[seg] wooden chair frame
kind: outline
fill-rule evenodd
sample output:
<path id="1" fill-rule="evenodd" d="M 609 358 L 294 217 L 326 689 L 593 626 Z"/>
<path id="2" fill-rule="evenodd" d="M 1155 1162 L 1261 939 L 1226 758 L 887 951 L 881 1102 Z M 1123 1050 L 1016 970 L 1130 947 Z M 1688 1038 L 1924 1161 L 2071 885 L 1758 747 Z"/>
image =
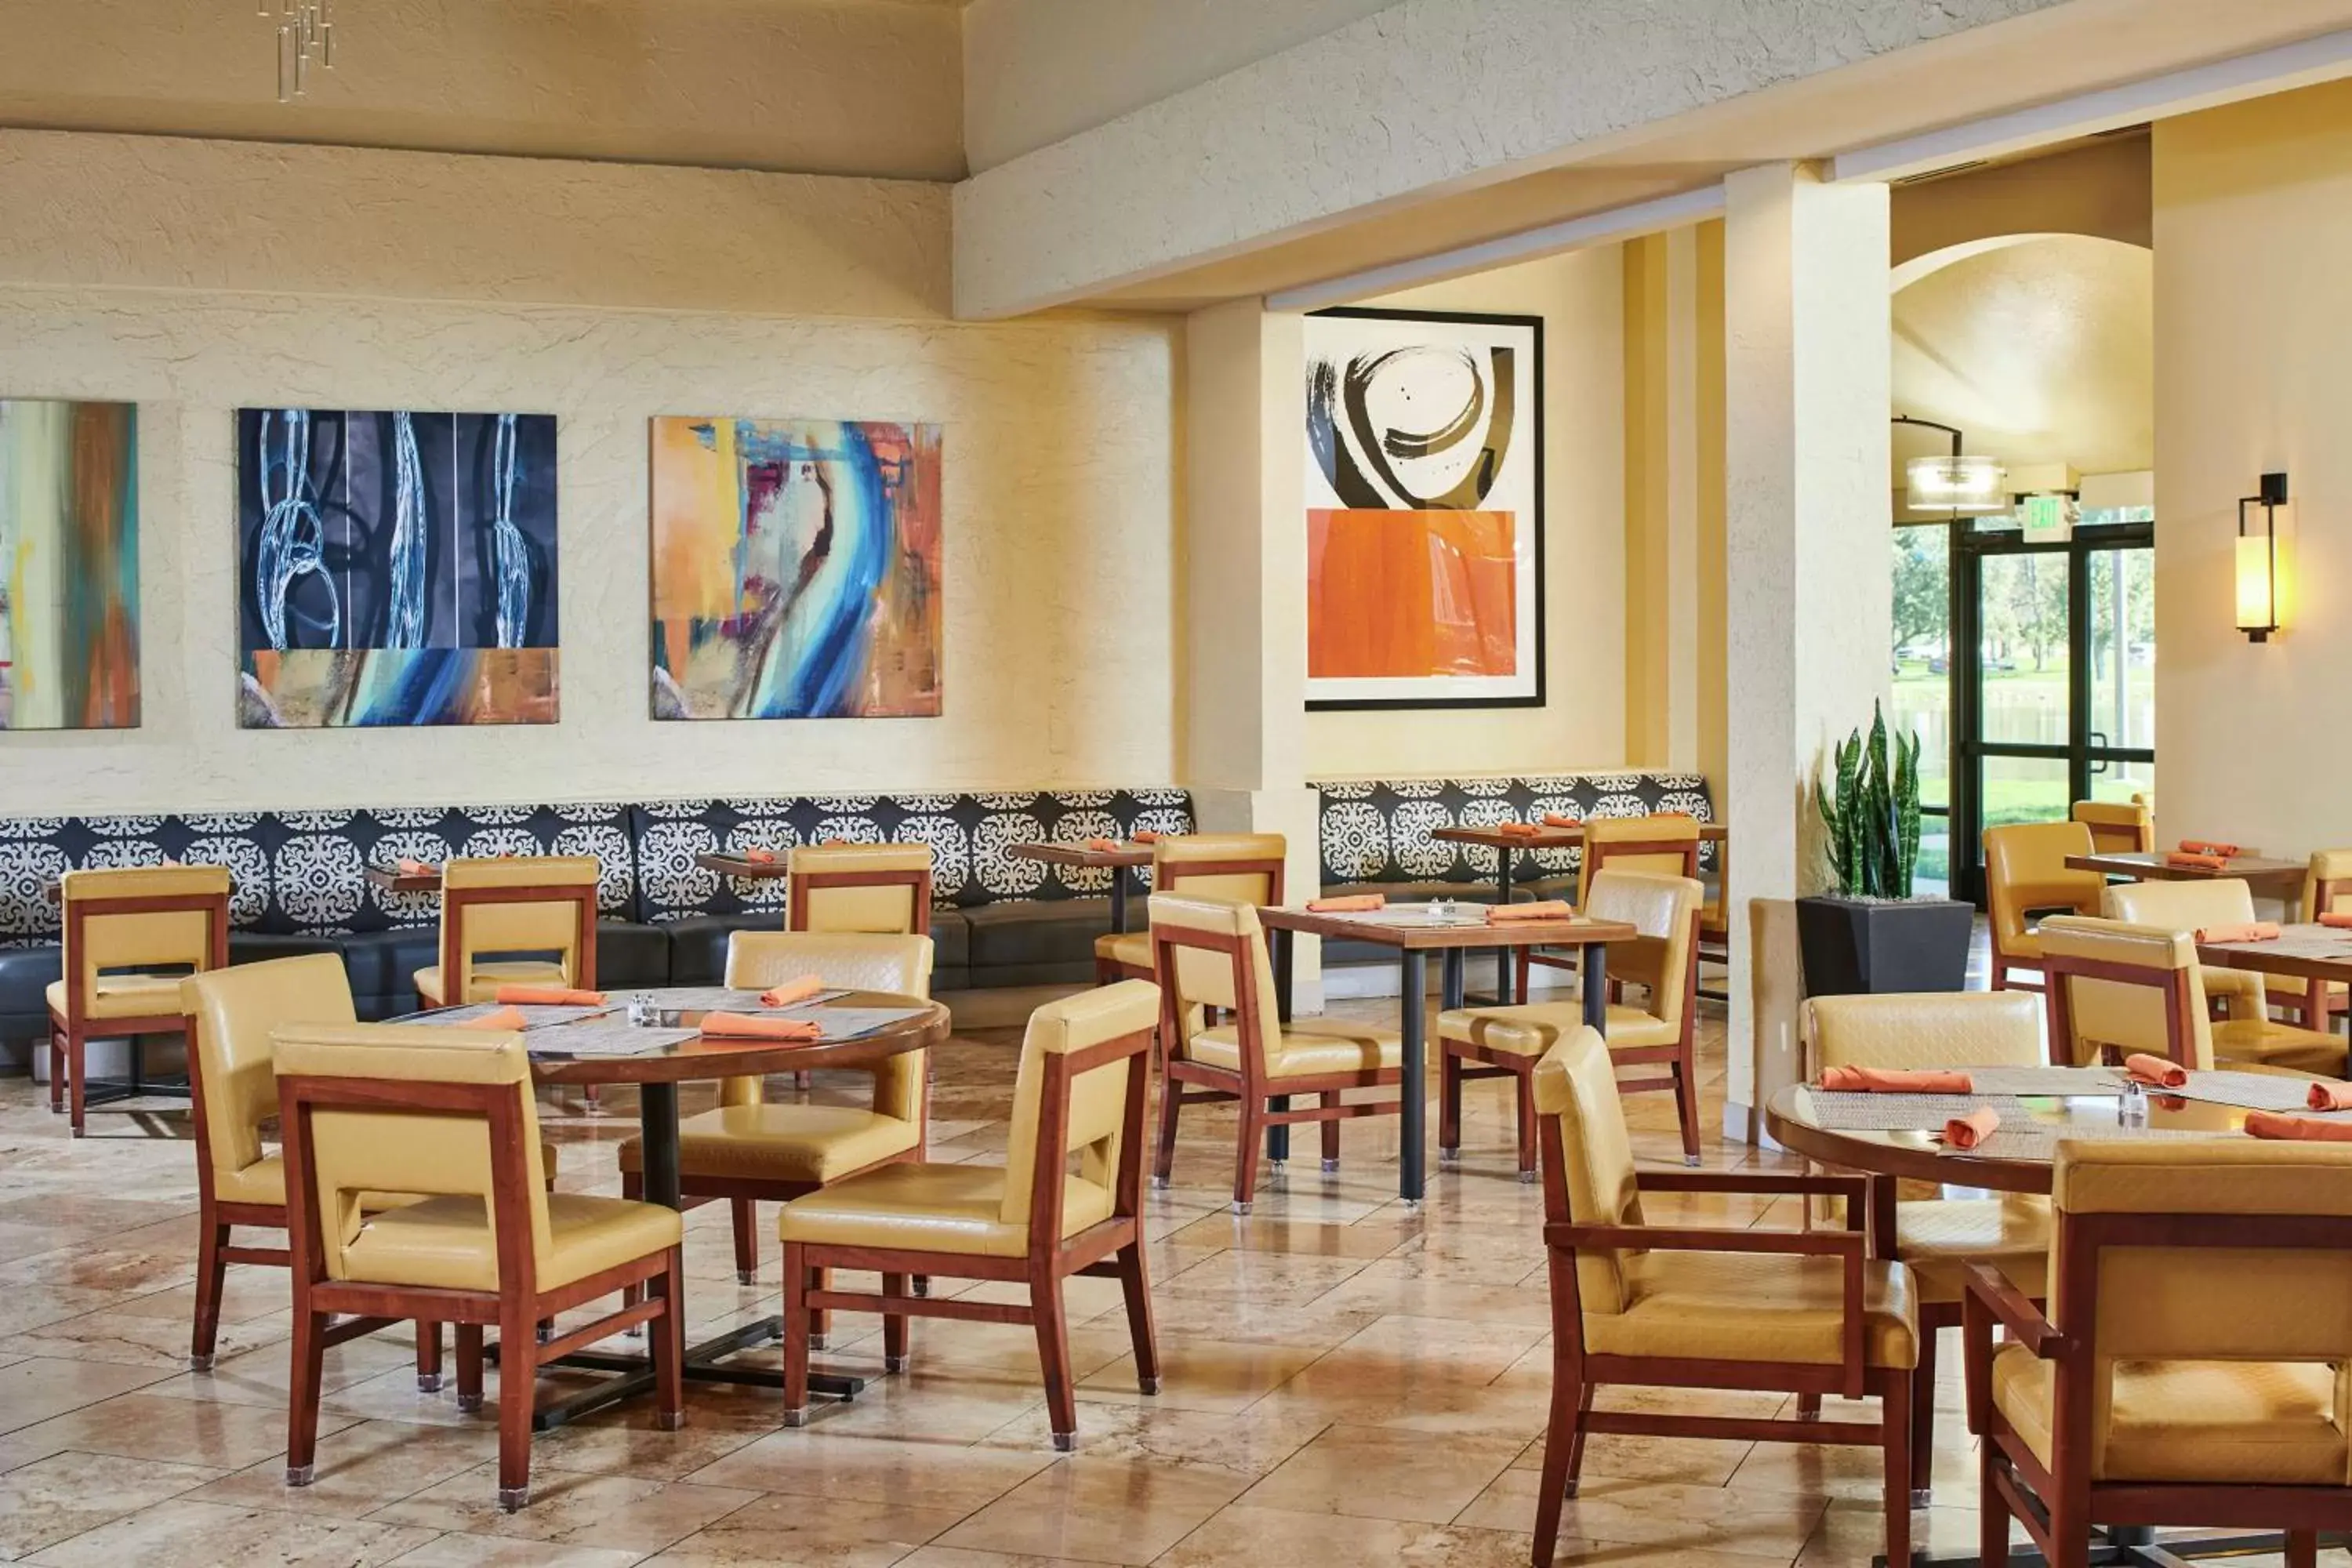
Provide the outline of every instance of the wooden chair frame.
<path id="1" fill-rule="evenodd" d="M 787 1240 L 783 1243 L 783 1371 L 786 1426 L 804 1426 L 808 1418 L 808 1362 L 816 1315 L 835 1310 L 882 1314 L 887 1371 L 902 1372 L 908 1363 L 908 1316 L 1033 1326 L 1037 1338 L 1055 1447 L 1065 1452 L 1076 1447 L 1075 1381 L 1061 1283 L 1071 1275 L 1117 1278 L 1122 1286 L 1141 1393 L 1157 1394 L 1160 1377 L 1140 1212 L 1140 1182 L 1148 1081 L 1145 1060 L 1154 1034 L 1147 1029 L 1065 1053 L 1044 1052 L 1027 1254 L 1022 1258 Z M 1129 1061 L 1111 1215 L 1068 1238 L 1062 1237 L 1071 1087 L 1076 1077 L 1122 1059 Z M 909 1279 L 925 1275 L 1027 1283 L 1030 1300 L 1024 1304 L 919 1296 L 908 1292 Z M 879 1272 L 882 1289 L 874 1295 L 832 1289 L 824 1274 L 835 1268 Z"/>
<path id="2" fill-rule="evenodd" d="M 1250 1213 L 1265 1128 L 1312 1122 L 1320 1124 L 1323 1169 L 1338 1169 L 1340 1121 L 1402 1112 L 1402 1068 L 1276 1078 L 1265 1073 L 1263 1044 L 1265 1024 L 1255 977 L 1255 954 L 1263 936 L 1222 933 L 1154 922 L 1151 931 L 1157 973 L 1169 978 L 1160 984 L 1160 1045 L 1161 1091 L 1152 1184 L 1165 1188 L 1171 1177 L 1180 1115 L 1183 1105 L 1235 1100 L 1239 1107 L 1234 1213 Z M 1239 1072 L 1186 1058 L 1185 1016 L 1190 1006 L 1178 992 L 1175 951 L 1181 946 L 1223 953 L 1232 964 Z M 1348 1103 L 1346 1089 L 1396 1087 L 1398 1098 Z M 1291 1109 L 1291 1097 L 1312 1094 L 1318 1101 L 1312 1109 Z"/>
<path id="3" fill-rule="evenodd" d="M 1439 1041 L 1441 1089 L 1439 1145 L 1441 1161 L 1457 1159 L 1461 1138 L 1463 1085 L 1465 1080 L 1507 1077 L 1516 1080 L 1517 1144 L 1519 1181 L 1532 1184 L 1537 1178 L 1538 1122 L 1531 1080 L 1540 1057 L 1496 1050 L 1471 1042 L 1442 1037 Z M 1671 1046 L 1607 1047 L 1613 1066 L 1666 1065 L 1665 1076 L 1619 1081 L 1620 1093 L 1673 1090 L 1676 1098 L 1679 1127 L 1685 1163 L 1696 1166 L 1700 1160 L 1699 1103 L 1695 1068 L 1695 1032 L 1699 961 L 1698 914 L 1694 910 L 1692 934 L 1682 987 L 1683 1002 L 1679 1037 Z M 1610 982 L 1612 994 L 1620 991 L 1620 982 Z"/>
<path id="4" fill-rule="evenodd" d="M 2289 1568 L 2313 1568 L 2319 1532 L 2352 1530 L 2352 1487 L 2094 1481 L 2089 1471 L 2097 1357 L 2095 1311 L 2098 1253 L 2106 1247 L 2352 1250 L 2352 1219 L 2331 1215 L 2131 1214 L 2063 1215 L 2053 1260 L 2071 1325 L 2063 1331 L 2000 1276 L 1981 1265 L 1971 1266 L 1962 1309 L 1969 1428 L 1983 1439 L 1979 1500 L 1982 1555 L 1987 1562 L 2007 1562 L 2009 1521 L 2016 1518 L 2053 1568 L 2084 1568 L 2092 1524 L 2158 1526 L 2168 1524 L 2284 1530 Z M 1997 1323 L 2037 1358 L 2056 1363 L 2051 1443 L 2053 1465 L 2045 1468 L 1998 1410 L 1991 1394 L 1992 1328 Z"/>
<path id="5" fill-rule="evenodd" d="M 1676 837 L 1655 840 L 1589 840 L 1582 846 L 1580 864 L 1577 903 L 1580 909 L 1589 897 L 1592 876 L 1605 868 L 1610 860 L 1626 857 L 1680 857 L 1680 866 L 1674 874 L 1696 880 L 1699 878 L 1700 838 Z M 1545 952 L 1524 946 L 1517 951 L 1517 996 L 1527 998 L 1531 967 L 1536 964 L 1569 970 L 1580 970 L 1580 954 L 1571 952 Z"/>
<path id="6" fill-rule="evenodd" d="M 2281 1010 L 2287 1021 L 2306 1028 L 2324 1031 L 2331 1029 L 2336 1018 L 2347 1012 L 2347 996 L 2336 989 L 2337 984 L 2315 979 L 2294 980 L 2284 976 L 2265 975 L 2265 992 L 2268 1002 Z M 2309 894 L 2315 916 L 2330 909 L 2337 897 L 2352 893 L 2352 879 L 2315 878 L 2310 879 Z"/>
<path id="7" fill-rule="evenodd" d="M 279 1079 L 293 1288 L 293 1332 L 286 1481 L 294 1488 L 311 1484 L 314 1468 L 324 1349 L 405 1320 L 454 1323 L 458 1406 L 478 1411 L 483 1399 L 484 1328 L 496 1325 L 501 1373 L 498 1502 L 509 1512 L 527 1504 L 534 1400 L 530 1395 L 539 1367 L 625 1329 L 648 1324 L 661 1426 L 671 1431 L 685 1426 L 681 1247 L 671 1247 L 548 1290 L 537 1287 L 521 1102 L 529 1085 L 434 1083 L 282 1075 Z M 321 1108 L 373 1111 L 478 1113 L 488 1124 L 499 1289 L 490 1291 L 330 1280 L 317 1198 L 312 1113 Z M 537 1327 L 570 1309 L 632 1285 L 645 1286 L 648 1297 L 567 1332 L 539 1340 Z"/>
<path id="8" fill-rule="evenodd" d="M 175 1093 L 177 1086 L 144 1086 L 136 1072 L 137 1053 L 145 1036 L 181 1034 L 189 1024 L 180 1012 L 103 1019 L 88 1017 L 79 966 L 64 973 L 66 1008 L 63 1017 L 51 1008 L 49 1096 L 51 1113 L 69 1112 L 71 1137 L 84 1137 L 89 1100 L 85 1071 L 85 1050 L 89 1038 L 131 1037 L 135 1069 L 131 1084 L 96 1102 L 101 1104 L 161 1089 Z M 227 893 L 66 898 L 63 906 L 63 952 L 78 954 L 84 950 L 85 926 L 91 918 L 147 914 L 199 913 L 206 916 L 206 954 L 198 973 L 227 967 L 228 898 Z M 194 1051 L 190 1037 L 190 1079 L 193 1085 Z"/>
<path id="9" fill-rule="evenodd" d="M 1540 1116 L 1548 1269 L 1552 1308 L 1554 1379 L 1546 1432 L 1532 1560 L 1537 1568 L 1548 1568 L 1554 1557 L 1565 1500 L 1576 1492 L 1586 1438 L 1594 1434 L 1868 1445 L 1883 1449 L 1887 1563 L 1909 1562 L 1912 1372 L 1869 1367 L 1865 1352 L 1865 1178 L 1856 1175 L 1749 1173 L 1639 1172 L 1640 1192 L 1826 1195 L 1844 1197 L 1847 1228 L 1836 1232 L 1580 1225 L 1570 1218 L 1559 1116 Z M 1576 1255 L 1580 1249 L 1628 1248 L 1835 1257 L 1843 1266 L 1843 1311 L 1839 1362 L 1815 1363 L 1601 1354 L 1586 1352 Z M 1807 1399 L 1811 1411 L 1793 1419 L 1594 1410 L 1596 1389 L 1612 1384 L 1657 1387 L 1785 1391 Z M 1880 1420 L 1867 1423 L 1820 1419 L 1817 1402 L 1824 1394 L 1880 1399 Z"/>
<path id="10" fill-rule="evenodd" d="M 1277 906 L 1285 901 L 1285 861 L 1278 858 L 1235 858 L 1227 859 L 1192 861 L 1162 860 L 1155 854 L 1152 891 L 1175 892 L 1186 879 L 1259 874 L 1268 878 L 1268 894 L 1264 903 Z M 1122 964 L 1099 956 L 1096 960 L 1097 984 L 1110 984 L 1125 979 L 1156 980 L 1156 973 Z"/>
<path id="11" fill-rule="evenodd" d="M 807 872 L 788 876 L 786 931 L 809 931 L 808 893 L 816 889 L 847 888 L 909 887 L 912 890 L 911 924 L 908 934 L 929 935 L 932 927 L 933 870 L 928 867 L 919 869 L 888 870 L 885 869 Z"/>
<path id="12" fill-rule="evenodd" d="M 2044 987 L 2048 1018 L 2047 1047 L 2053 1066 L 2073 1066 L 2074 1022 L 2071 989 L 2063 976 L 2137 985 L 2165 993 L 2166 1055 L 2173 1062 L 2194 1070 L 2200 1065 L 2194 1061 L 2194 1015 L 2189 970 L 2156 970 L 2147 966 L 2052 953 L 2043 959 Z M 2102 1056 L 2116 1062 L 2121 1060 L 2116 1045 L 2105 1044 Z"/>
<path id="13" fill-rule="evenodd" d="M 521 886 L 444 887 L 439 960 L 444 994 L 442 1006 L 466 1005 L 471 990 L 470 975 L 462 961 L 465 910 L 475 905 L 571 903 L 575 909 L 577 968 L 569 984 L 581 990 L 595 989 L 598 886 L 594 882 Z M 429 1008 L 433 1004 L 418 990 L 419 1005 Z"/>

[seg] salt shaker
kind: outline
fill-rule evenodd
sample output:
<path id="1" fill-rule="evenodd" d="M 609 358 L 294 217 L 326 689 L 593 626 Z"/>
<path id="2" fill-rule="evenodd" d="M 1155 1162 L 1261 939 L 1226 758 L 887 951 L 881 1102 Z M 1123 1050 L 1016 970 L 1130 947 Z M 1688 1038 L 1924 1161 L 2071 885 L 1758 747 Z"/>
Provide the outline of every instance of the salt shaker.
<path id="1" fill-rule="evenodd" d="M 659 1011 L 651 994 L 640 991 L 631 995 L 627 1006 L 627 1019 L 629 1024 L 635 1026 L 653 1026 L 659 1023 Z"/>
<path id="2" fill-rule="evenodd" d="M 2120 1126 L 2140 1128 L 2147 1127 L 2149 1117 L 2147 1098 L 2140 1082 L 2137 1079 L 2126 1078 L 2118 1105 L 2118 1121 Z"/>

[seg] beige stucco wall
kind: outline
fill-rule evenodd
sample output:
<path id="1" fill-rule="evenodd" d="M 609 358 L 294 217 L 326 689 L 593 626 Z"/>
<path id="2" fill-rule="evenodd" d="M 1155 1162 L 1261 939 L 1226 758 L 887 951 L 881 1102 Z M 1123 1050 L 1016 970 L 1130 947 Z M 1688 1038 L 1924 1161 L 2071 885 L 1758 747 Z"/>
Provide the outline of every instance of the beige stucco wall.
<path id="1" fill-rule="evenodd" d="M 1079 317 L 978 328 L 920 318 L 921 300 L 876 279 L 856 248 L 708 253 L 714 228 L 691 222 L 702 174 L 538 164 L 578 205 L 529 215 L 546 253 L 514 258 L 488 206 L 459 219 L 455 192 L 433 180 L 387 192 L 375 155 L 318 151 L 359 194 L 314 224 L 257 212 L 247 201 L 272 149 L 207 148 L 173 164 L 169 244 L 151 245 L 164 225 L 124 228 L 124 149 L 100 144 L 76 166 L 73 138 L 6 138 L 0 163 L 0 211 L 65 185 L 77 166 L 98 188 L 50 223 L 0 237 L 0 395 L 131 399 L 141 404 L 144 728 L 127 731 L 10 735 L 0 748 L 0 802 L 13 813 L 1130 783 L 1171 780 L 1175 342 L 1167 321 Z M 563 722 L 553 727 L 270 733 L 235 728 L 235 408 L 276 404 L 534 411 L 559 416 Z M 647 419 L 678 412 L 919 418 L 945 425 L 946 715 L 937 720 L 655 725 L 647 717 Z M 904 233 L 908 255 L 937 254 L 944 209 L 859 183 L 825 195 L 860 216 L 863 233 Z M 593 303 L 513 304 L 500 267 L 478 272 L 485 249 L 533 268 L 529 292 Z M 722 300 L 730 309 L 642 309 L 667 279 L 694 305 Z M 365 289 L 326 293 L 338 256 Z M 611 215 L 641 199 L 652 218 L 623 230 Z M 435 159 L 458 183 L 478 160 Z M 249 251 L 283 260 L 278 289 Z M 860 300 L 878 300 L 873 320 L 843 313 Z"/>

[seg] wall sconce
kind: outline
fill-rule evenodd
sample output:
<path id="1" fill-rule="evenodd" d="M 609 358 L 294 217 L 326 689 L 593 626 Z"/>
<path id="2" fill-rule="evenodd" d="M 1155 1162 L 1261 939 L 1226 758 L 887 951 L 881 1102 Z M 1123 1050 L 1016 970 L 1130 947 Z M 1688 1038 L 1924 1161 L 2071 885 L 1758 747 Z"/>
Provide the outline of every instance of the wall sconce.
<path id="1" fill-rule="evenodd" d="M 2236 626 L 2253 643 L 2264 643 L 2280 626 L 2278 595 L 2277 509 L 2288 503 L 2287 476 L 2284 471 L 2262 474 L 2257 493 L 2238 501 L 2238 533 L 2235 545 Z M 2263 510 L 2260 532 L 2249 531 L 2249 508 L 2258 505 Z"/>
<path id="2" fill-rule="evenodd" d="M 1944 510 L 1961 513 L 1990 513 L 2005 510 L 2010 503 L 2002 464 L 1991 457 L 1954 455 L 1912 458 L 1906 466 L 1909 506 L 1915 510 Z"/>

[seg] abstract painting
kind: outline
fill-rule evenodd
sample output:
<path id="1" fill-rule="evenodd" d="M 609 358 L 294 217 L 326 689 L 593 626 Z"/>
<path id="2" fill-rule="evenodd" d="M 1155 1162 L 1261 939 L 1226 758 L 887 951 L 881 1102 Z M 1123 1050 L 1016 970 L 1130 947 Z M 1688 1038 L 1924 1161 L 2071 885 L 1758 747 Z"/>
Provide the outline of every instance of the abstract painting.
<path id="1" fill-rule="evenodd" d="M 1343 309 L 1306 318 L 1308 708 L 1541 706 L 1543 700 L 1541 322 L 1539 318 Z"/>
<path id="2" fill-rule="evenodd" d="M 133 404 L 0 399 L 0 730 L 134 728 L 140 724 L 137 420 Z"/>
<path id="3" fill-rule="evenodd" d="M 239 722 L 246 729 L 551 723 L 559 719 L 555 418 L 549 416 L 247 408 L 238 412 L 240 658 Z"/>
<path id="4" fill-rule="evenodd" d="M 676 416 L 655 419 L 652 431 L 651 713 L 661 720 L 938 716 L 941 710 L 940 427 L 892 422 Z"/>

